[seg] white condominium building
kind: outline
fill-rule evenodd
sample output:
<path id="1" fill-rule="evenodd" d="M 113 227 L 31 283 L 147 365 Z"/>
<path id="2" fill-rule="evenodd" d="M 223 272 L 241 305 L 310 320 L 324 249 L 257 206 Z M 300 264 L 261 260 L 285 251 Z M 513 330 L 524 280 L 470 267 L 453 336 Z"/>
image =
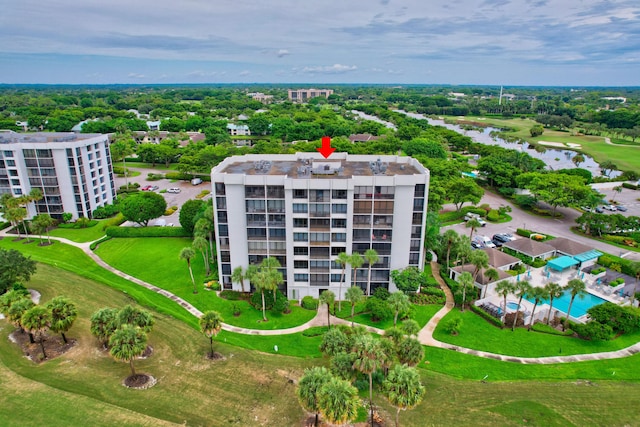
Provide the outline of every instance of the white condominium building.
<path id="1" fill-rule="evenodd" d="M 58 220 L 64 212 L 72 213 L 74 219 L 81 217 L 90 218 L 94 209 L 107 203 L 112 203 L 115 197 L 115 191 L 108 136 L 96 134 L 52 133 L 45 132 L 33 133 L 0 132 L 0 194 L 8 193 L 17 196 L 27 194 L 36 187 L 42 191 L 43 199 L 28 206 L 28 218 L 45 212 Z"/>
<path id="2" fill-rule="evenodd" d="M 212 170 L 212 178 L 219 277 L 224 289 L 241 290 L 241 284 L 230 281 L 233 269 L 260 263 L 265 257 L 274 257 L 280 261 L 285 282 L 282 288 L 289 299 L 300 299 L 308 294 L 316 298 L 321 291 L 328 289 L 338 295 L 343 268 L 334 261 L 341 252 L 362 254 L 369 249 L 375 249 L 379 256 L 371 271 L 371 291 L 380 286 L 395 290 L 390 278 L 390 271 L 414 265 L 422 270 L 424 261 L 424 230 L 428 197 L 429 171 L 412 157 L 357 155 L 334 153 L 327 160 L 318 153 L 297 153 L 293 155 L 256 155 L 234 156 L 226 159 Z M 355 284 L 365 289 L 369 281 L 367 261 L 356 272 Z M 340 298 L 353 283 L 352 272 L 348 266 Z"/>

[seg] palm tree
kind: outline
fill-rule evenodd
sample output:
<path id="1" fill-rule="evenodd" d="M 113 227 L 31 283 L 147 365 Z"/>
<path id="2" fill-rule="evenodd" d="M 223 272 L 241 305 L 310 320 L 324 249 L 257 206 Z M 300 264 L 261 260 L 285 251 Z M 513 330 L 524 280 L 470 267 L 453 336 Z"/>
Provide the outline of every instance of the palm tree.
<path id="1" fill-rule="evenodd" d="M 459 237 L 458 233 L 452 229 L 448 229 L 443 233 L 442 240 L 446 247 L 446 266 L 448 270 L 450 263 L 450 255 L 452 247 L 454 246 Z"/>
<path id="2" fill-rule="evenodd" d="M 267 322 L 266 313 L 266 307 L 264 294 L 265 290 L 272 290 L 274 294 L 274 303 L 276 299 L 276 292 L 279 284 L 281 284 L 284 280 L 281 273 L 276 269 L 281 266 L 277 259 L 271 257 L 263 259 L 259 268 L 255 269 L 250 266 L 247 270 L 246 277 L 250 279 L 258 291 L 260 291 L 262 296 L 262 304 L 263 320 Z"/>
<path id="3" fill-rule="evenodd" d="M 147 338 L 145 333 L 141 329 L 131 325 L 126 324 L 118 328 L 109 339 L 110 353 L 115 359 L 126 362 L 129 362 L 131 370 L 131 375 L 135 376 L 136 374 L 133 362 L 134 358 L 140 356 L 146 350 L 147 342 Z"/>
<path id="4" fill-rule="evenodd" d="M 616 195 L 621 193 L 623 189 L 623 187 L 621 186 L 614 186 L 613 189 L 614 193 L 612 198 L 612 202 L 616 201 L 615 200 Z"/>
<path id="5" fill-rule="evenodd" d="M 475 218 L 471 218 L 466 222 L 465 227 L 471 229 L 469 237 L 469 239 L 471 239 L 473 234 L 477 228 L 481 227 L 481 223 Z"/>
<path id="6" fill-rule="evenodd" d="M 327 422 L 333 425 L 344 425 L 356 418 L 360 402 L 358 395 L 358 390 L 347 381 L 333 377 L 332 376 L 320 389 L 318 397 L 318 407 L 320 412 Z"/>
<path id="7" fill-rule="evenodd" d="M 324 290 L 320 295 L 319 300 L 319 304 L 326 304 L 327 306 L 327 314 L 328 326 L 330 329 L 330 322 L 331 306 L 334 304 L 335 300 L 335 295 L 332 291 L 328 290 Z"/>
<path id="8" fill-rule="evenodd" d="M 417 321 L 416 321 L 412 319 L 407 319 L 401 324 L 400 328 L 406 335 L 411 336 L 417 336 L 420 330 L 420 326 Z"/>
<path id="9" fill-rule="evenodd" d="M 91 318 L 91 323 L 90 330 L 93 335 L 100 340 L 100 341 L 104 346 L 108 345 L 109 340 L 111 336 L 117 328 L 118 324 L 117 318 L 118 316 L 118 310 L 114 308 L 102 308 L 93 314 Z"/>
<path id="10" fill-rule="evenodd" d="M 345 252 L 340 252 L 335 261 L 338 265 L 342 267 L 342 271 L 341 280 L 339 284 L 338 306 L 338 310 L 340 313 L 341 309 L 342 291 L 341 293 L 342 286 L 345 280 L 345 276 L 347 264 L 349 264 L 350 260 L 350 256 Z"/>
<path id="11" fill-rule="evenodd" d="M 211 273 L 209 262 L 209 258 L 207 253 L 209 245 L 206 239 L 200 236 L 195 236 L 192 242 L 192 246 L 195 250 L 199 250 L 201 252 L 206 271 L 206 275 L 209 276 Z"/>
<path id="12" fill-rule="evenodd" d="M 364 262 L 362 257 L 358 252 L 351 254 L 349 263 L 350 263 L 352 270 L 352 286 L 356 286 L 356 281 L 357 269 L 361 267 L 362 266 Z"/>
<path id="13" fill-rule="evenodd" d="M 368 264 L 368 271 L 367 290 L 366 294 L 369 296 L 371 295 L 370 291 L 371 279 L 371 274 L 372 266 L 379 261 L 379 257 L 377 251 L 374 249 L 369 249 L 365 251 L 364 256 Z"/>
<path id="14" fill-rule="evenodd" d="M 531 287 L 530 283 L 524 279 L 523 281 L 517 282 L 515 286 L 515 292 L 514 290 L 515 295 L 519 297 L 518 304 L 515 314 L 514 319 L 512 326 L 512 331 L 515 331 L 515 328 L 518 317 L 519 311 L 523 297 L 529 293 L 530 293 Z"/>
<path id="15" fill-rule="evenodd" d="M 220 331 L 222 329 L 223 319 L 219 313 L 215 311 L 207 311 L 200 317 L 199 322 L 200 327 L 202 332 L 209 338 L 210 342 L 210 357 L 213 358 L 214 357 L 213 344 L 213 337 L 217 335 Z"/>
<path id="16" fill-rule="evenodd" d="M 554 299 L 562 296 L 564 292 L 563 288 L 557 283 L 551 282 L 545 285 L 545 288 L 549 296 L 549 304 L 550 306 L 546 324 L 549 325 L 551 319 Z"/>
<path id="17" fill-rule="evenodd" d="M 409 310 L 411 306 L 409 296 L 405 294 L 401 291 L 397 291 L 392 293 L 387 300 L 387 302 L 391 307 L 394 312 L 394 328 L 397 324 L 397 319 L 400 312 L 404 312 Z"/>
<path id="18" fill-rule="evenodd" d="M 125 160 L 128 155 L 134 153 L 134 148 L 135 142 L 126 134 L 117 134 L 115 141 L 111 143 L 110 147 L 111 157 L 115 160 L 123 160 L 123 171 L 125 179 L 125 184 L 128 189 L 128 184 L 126 164 Z"/>
<path id="19" fill-rule="evenodd" d="M 563 325 L 563 330 L 565 330 L 570 317 L 570 314 L 575 297 L 578 296 L 583 299 L 586 294 L 586 288 L 585 284 L 582 280 L 578 279 L 573 279 L 568 282 L 564 289 L 570 292 L 571 296 L 569 305 L 567 311 L 567 316 L 566 320 Z"/>
<path id="20" fill-rule="evenodd" d="M 193 293 L 196 294 L 198 293 L 195 282 L 191 265 L 191 259 L 195 256 L 195 252 L 192 247 L 186 247 L 181 250 L 181 251 L 179 255 L 179 259 L 181 259 L 186 260 L 190 275 L 193 285 Z"/>
<path id="21" fill-rule="evenodd" d="M 585 156 L 579 153 L 577 154 L 571 158 L 571 161 L 577 166 L 575 167 L 579 167 L 579 165 L 585 161 Z"/>
<path id="22" fill-rule="evenodd" d="M 390 403 L 397 409 L 395 421 L 396 427 L 399 427 L 399 414 L 401 410 L 413 409 L 421 402 L 425 394 L 425 388 L 421 383 L 420 376 L 415 368 L 411 368 L 403 365 L 395 365 L 393 369 L 388 373 L 387 379 L 383 382 L 383 386 L 386 396 Z"/>
<path id="23" fill-rule="evenodd" d="M 12 323 L 22 331 L 25 330 L 22 324 L 22 317 L 26 311 L 27 311 L 36 305 L 30 298 L 22 297 L 11 304 L 5 314 L 8 320 Z M 32 333 L 29 333 L 30 342 L 34 343 L 35 341 Z"/>
<path id="24" fill-rule="evenodd" d="M 21 323 L 28 332 L 39 338 L 44 360 L 47 358 L 44 346 L 44 332 L 48 329 L 51 322 L 51 313 L 45 307 L 39 306 L 35 306 L 24 312 L 21 319 Z"/>
<path id="25" fill-rule="evenodd" d="M 501 321 L 504 322 L 506 315 L 506 309 L 507 299 L 508 295 L 515 291 L 515 286 L 513 283 L 506 280 L 503 280 L 497 284 L 495 290 L 497 294 L 503 297 L 504 302 Z"/>
<path id="26" fill-rule="evenodd" d="M 126 324 L 140 328 L 144 333 L 149 333 L 156 322 L 150 312 L 135 306 L 128 304 L 119 311 L 116 319 L 118 328 L 119 327 Z"/>
<path id="27" fill-rule="evenodd" d="M 355 308 L 355 305 L 362 301 L 364 298 L 364 294 L 361 288 L 357 286 L 352 286 L 346 291 L 345 295 L 345 299 L 351 303 L 351 321 L 352 319 L 351 325 L 353 328 L 353 320 Z"/>
<path id="28" fill-rule="evenodd" d="M 466 294 L 467 290 L 473 286 L 474 282 L 473 276 L 468 272 L 464 271 L 458 278 L 458 281 L 461 286 L 462 290 L 462 302 L 461 311 L 464 311 L 464 308 L 466 300 Z"/>
<path id="29" fill-rule="evenodd" d="M 487 279 L 487 283 L 483 285 L 483 289 L 482 298 L 486 297 L 486 292 L 489 284 L 494 282 L 499 278 L 499 274 L 497 270 L 493 268 L 489 268 L 484 272 L 483 276 Z"/>
<path id="30" fill-rule="evenodd" d="M 398 344 L 398 354 L 400 363 L 405 364 L 409 366 L 416 366 L 424 357 L 424 348 L 422 344 L 415 338 L 408 337 L 400 340 Z"/>
<path id="31" fill-rule="evenodd" d="M 237 267 L 233 269 L 231 277 L 232 283 L 237 283 L 241 284 L 242 292 L 245 292 L 244 282 L 245 278 L 245 272 L 242 267 L 243 266 L 237 266 Z"/>
<path id="32" fill-rule="evenodd" d="M 309 369 L 305 369 L 303 377 L 299 380 L 297 393 L 299 402 L 303 408 L 307 411 L 315 413 L 315 426 L 317 427 L 319 419 L 319 410 L 318 399 L 322 386 L 326 384 L 332 377 L 331 373 L 324 367 L 317 366 Z"/>
<path id="33" fill-rule="evenodd" d="M 474 270 L 472 274 L 473 279 L 477 282 L 477 278 L 482 268 L 487 268 L 489 259 L 488 255 L 485 251 L 478 250 L 470 252 L 472 253 L 469 256 L 469 263 L 474 266 Z"/>
<path id="34" fill-rule="evenodd" d="M 534 299 L 534 306 L 532 311 L 531 318 L 528 328 L 529 332 L 533 326 L 536 307 L 542 300 L 547 299 L 549 295 L 545 287 L 533 287 L 528 293 L 529 298 Z"/>
<path id="35" fill-rule="evenodd" d="M 354 345 L 353 352 L 355 356 L 353 368 L 362 373 L 368 375 L 369 379 L 369 397 L 371 422 L 373 425 L 373 405 L 372 401 L 373 383 L 373 373 L 380 368 L 383 355 L 378 342 L 370 335 L 364 335 L 356 338 Z"/>
<path id="36" fill-rule="evenodd" d="M 261 268 L 269 270 L 271 272 L 277 272 L 276 269 L 281 267 L 280 262 L 274 257 L 268 257 L 263 259 L 261 263 Z M 281 282 L 275 283 L 270 283 L 269 289 L 273 291 L 274 302 L 276 299 L 276 295 L 277 287 L 283 280 L 279 281 Z M 272 280 L 275 280 L 276 276 L 274 273 L 269 276 Z M 281 273 L 280 276 L 281 278 Z"/>
<path id="37" fill-rule="evenodd" d="M 64 343 L 68 343 L 65 333 L 70 329 L 78 315 L 78 310 L 76 304 L 64 296 L 59 296 L 52 299 L 46 306 L 51 312 L 51 324 L 50 329 L 56 333 L 60 333 L 63 339 Z"/>

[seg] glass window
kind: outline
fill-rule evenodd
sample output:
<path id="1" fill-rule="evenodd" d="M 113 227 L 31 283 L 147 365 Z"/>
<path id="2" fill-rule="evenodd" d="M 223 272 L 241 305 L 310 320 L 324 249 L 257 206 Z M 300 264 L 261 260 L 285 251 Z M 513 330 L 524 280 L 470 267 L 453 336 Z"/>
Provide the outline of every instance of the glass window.
<path id="1" fill-rule="evenodd" d="M 347 224 L 347 220 L 345 219 L 332 219 L 332 227 L 335 228 L 346 228 Z"/>
<path id="2" fill-rule="evenodd" d="M 294 203 L 292 207 L 294 213 L 307 213 L 308 211 L 308 205 L 306 204 Z"/>
<path id="3" fill-rule="evenodd" d="M 306 247 L 294 247 L 294 255 L 308 255 L 308 248 Z"/>
<path id="4" fill-rule="evenodd" d="M 423 211 L 424 207 L 424 199 L 422 198 L 415 198 L 413 204 L 413 210 L 416 211 Z"/>
<path id="5" fill-rule="evenodd" d="M 355 186 L 354 191 L 354 199 L 371 199 L 373 196 L 373 187 L 371 186 Z"/>
<path id="6" fill-rule="evenodd" d="M 328 242 L 330 238 L 330 233 L 309 233 L 309 237 L 311 242 Z"/>
<path id="7" fill-rule="evenodd" d="M 307 269 L 309 266 L 309 264 L 307 260 L 294 260 L 294 268 L 300 268 Z"/>
<path id="8" fill-rule="evenodd" d="M 304 242 L 308 241 L 308 233 L 296 232 L 293 233 L 294 241 L 304 241 Z"/>
<path id="9" fill-rule="evenodd" d="M 306 218 L 294 218 L 293 221 L 293 226 L 296 227 L 300 227 L 304 228 L 308 227 L 308 219 Z"/>
<path id="10" fill-rule="evenodd" d="M 347 213 L 347 204 L 332 204 L 332 212 L 335 213 Z"/>
<path id="11" fill-rule="evenodd" d="M 354 204 L 354 213 L 370 213 L 372 205 L 370 201 L 355 201 Z M 383 202 L 379 202 L 377 203 L 381 203 Z"/>
<path id="12" fill-rule="evenodd" d="M 375 201 L 374 204 L 374 212 L 377 213 L 387 213 L 391 214 L 393 213 L 394 203 L 393 201 Z"/>
<path id="13" fill-rule="evenodd" d="M 332 233 L 332 242 L 346 242 L 346 233 Z"/>
<path id="14" fill-rule="evenodd" d="M 215 185 L 215 191 L 217 195 L 226 195 L 226 190 L 225 185 L 224 183 L 216 182 Z"/>
<path id="15" fill-rule="evenodd" d="M 332 198 L 335 199 L 347 199 L 347 190 L 333 190 L 332 193 Z"/>
<path id="16" fill-rule="evenodd" d="M 308 274 L 304 273 L 295 273 L 294 276 L 294 281 L 299 282 L 308 282 L 309 276 Z"/>
<path id="17" fill-rule="evenodd" d="M 305 189 L 294 189 L 293 192 L 293 198 L 296 199 L 306 199 L 307 197 L 307 190 Z"/>

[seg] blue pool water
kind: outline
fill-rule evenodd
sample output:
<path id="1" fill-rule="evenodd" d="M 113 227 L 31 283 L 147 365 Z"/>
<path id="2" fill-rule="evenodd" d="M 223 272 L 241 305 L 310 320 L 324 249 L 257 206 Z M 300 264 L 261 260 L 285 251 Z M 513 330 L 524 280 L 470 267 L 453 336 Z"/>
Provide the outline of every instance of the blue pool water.
<path id="1" fill-rule="evenodd" d="M 576 295 L 571 310 L 571 317 L 578 318 L 588 313 L 587 310 L 594 306 L 604 303 L 606 300 L 594 295 L 588 293 L 582 298 Z M 554 298 L 553 305 L 553 309 L 561 311 L 566 314 L 568 309 L 571 298 L 570 292 L 566 291 L 560 298 Z M 539 305 L 544 304 L 549 304 L 549 300 L 545 299 L 540 301 Z M 534 303 L 534 299 L 526 298 L 529 302 Z"/>
<path id="2" fill-rule="evenodd" d="M 518 309 L 519 306 L 518 303 L 514 302 L 507 302 L 507 309 L 514 310 Z"/>

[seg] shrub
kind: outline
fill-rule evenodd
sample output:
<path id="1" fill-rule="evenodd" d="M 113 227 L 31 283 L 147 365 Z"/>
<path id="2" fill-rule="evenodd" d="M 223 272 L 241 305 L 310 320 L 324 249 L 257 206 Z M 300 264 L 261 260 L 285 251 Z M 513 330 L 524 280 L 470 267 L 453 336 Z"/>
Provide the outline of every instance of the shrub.
<path id="1" fill-rule="evenodd" d="M 573 324 L 572 328 L 578 335 L 580 337 L 587 340 L 592 340 L 599 341 L 610 340 L 613 336 L 613 329 L 608 325 L 603 324 L 594 321 L 590 321 L 585 324 Z"/>
<path id="2" fill-rule="evenodd" d="M 171 180 L 189 180 L 191 179 L 191 175 L 180 172 L 168 172 L 165 174 L 165 178 Z"/>
<path id="3" fill-rule="evenodd" d="M 0 222 L 0 230 L 2 230 L 10 226 L 11 224 L 8 222 Z"/>
<path id="4" fill-rule="evenodd" d="M 587 311 L 590 317 L 592 322 L 598 322 L 608 326 L 617 333 L 626 333 L 631 332 L 638 328 L 639 324 L 638 317 L 638 310 L 630 307 L 623 307 L 610 302 L 605 302 L 605 303 L 592 307 Z"/>
<path id="5" fill-rule="evenodd" d="M 590 274 L 595 275 L 602 273 L 606 271 L 606 268 L 602 267 L 597 267 L 599 268 L 593 269 L 591 270 Z"/>
<path id="6" fill-rule="evenodd" d="M 494 317 L 480 308 L 476 306 L 473 304 L 470 305 L 472 311 L 477 314 L 479 315 L 494 325 L 499 327 L 503 329 L 504 325 L 501 320 Z"/>
<path id="7" fill-rule="evenodd" d="M 79 217 L 76 221 L 75 223 L 76 227 L 73 228 L 87 228 L 91 226 L 97 225 L 97 221 L 93 221 L 88 218 L 83 217 Z"/>
<path id="8" fill-rule="evenodd" d="M 528 238 L 532 233 L 531 231 L 519 228 L 516 229 L 516 234 L 523 237 L 527 237 Z"/>
<path id="9" fill-rule="evenodd" d="M 111 226 L 111 227 L 106 228 L 106 234 L 111 237 L 124 237 L 128 238 L 139 237 L 189 237 L 189 234 L 184 231 L 181 227 L 115 227 Z"/>
<path id="10" fill-rule="evenodd" d="M 212 192 L 208 190 L 204 190 L 200 192 L 200 193 L 195 196 L 197 199 L 201 199 L 205 197 L 206 196 Z"/>
<path id="11" fill-rule="evenodd" d="M 498 211 L 494 209 L 491 209 L 487 215 L 487 219 L 490 221 L 496 222 L 497 221 L 500 219 L 500 215 Z"/>
<path id="12" fill-rule="evenodd" d="M 621 272 L 630 276 L 634 277 L 635 273 L 629 260 L 621 258 L 606 254 L 599 257 L 598 260 L 598 264 L 610 268 L 612 265 L 617 264 L 620 266 Z"/>
<path id="13" fill-rule="evenodd" d="M 112 205 L 106 204 L 103 206 L 99 207 L 93 211 L 93 219 L 103 219 L 111 217 L 115 215 L 120 212 L 118 205 Z"/>
<path id="14" fill-rule="evenodd" d="M 107 236 L 103 236 L 102 238 L 98 240 L 91 243 L 90 245 L 90 249 L 93 251 L 97 248 L 100 243 L 110 240 L 112 237 Z"/>
<path id="15" fill-rule="evenodd" d="M 241 292 L 232 290 L 224 290 L 220 292 L 219 296 L 224 299 L 232 301 L 241 300 L 243 299 L 243 296 Z"/>
<path id="16" fill-rule="evenodd" d="M 241 315 L 241 311 L 240 307 L 237 303 L 233 303 L 232 305 L 232 309 L 233 315 L 237 317 Z"/>
<path id="17" fill-rule="evenodd" d="M 309 295 L 308 295 L 304 297 L 303 297 L 301 303 L 302 307 L 308 310 L 316 310 L 318 306 L 318 300 Z"/>
<path id="18" fill-rule="evenodd" d="M 303 336 L 310 337 L 320 336 L 327 332 L 328 328 L 327 326 L 314 326 L 316 327 L 311 327 L 303 331 L 302 334 Z"/>
<path id="19" fill-rule="evenodd" d="M 102 227 L 103 231 L 110 227 L 116 227 L 127 221 L 122 213 L 118 213 L 114 217 L 109 219 L 103 223 Z"/>
<path id="20" fill-rule="evenodd" d="M 284 312 L 289 306 L 289 302 L 281 291 L 277 290 L 276 293 L 276 301 L 274 301 L 274 296 L 272 291 L 264 291 L 265 309 L 270 310 L 274 309 L 274 311 L 279 312 Z M 249 303 L 255 308 L 261 310 L 262 308 L 262 292 L 254 292 L 251 296 Z"/>
<path id="21" fill-rule="evenodd" d="M 569 329 L 564 332 L 546 324 L 537 322 L 533 325 L 531 329 L 537 332 L 563 336 L 569 336 L 573 335 L 573 331 Z"/>
<path id="22" fill-rule="evenodd" d="M 638 186 L 630 183 L 624 182 L 621 184 L 623 188 L 631 189 L 636 190 L 638 189 Z"/>
<path id="23" fill-rule="evenodd" d="M 443 304 L 446 299 L 444 292 L 442 290 L 433 288 L 423 288 L 420 293 L 413 293 L 409 295 L 410 301 L 414 304 L 420 305 L 437 304 Z"/>
<path id="24" fill-rule="evenodd" d="M 448 320 L 444 325 L 445 330 L 450 334 L 453 335 L 458 335 L 460 327 L 461 327 L 462 323 L 462 319 L 460 318 L 455 318 Z"/>
<path id="25" fill-rule="evenodd" d="M 156 181 L 160 180 L 164 178 L 164 175 L 162 174 L 148 173 L 147 176 L 147 180 L 150 181 Z"/>
<path id="26" fill-rule="evenodd" d="M 381 300 L 385 301 L 389 298 L 390 294 L 390 293 L 386 288 L 382 287 L 377 287 L 374 291 L 372 296 Z"/>
<path id="27" fill-rule="evenodd" d="M 375 297 L 372 297 L 367 300 L 367 310 L 370 312 L 372 321 L 380 321 L 392 318 L 394 313 L 387 302 Z"/>
<path id="28" fill-rule="evenodd" d="M 501 195 L 507 198 L 509 198 L 513 196 L 515 192 L 515 190 L 514 188 L 506 187 L 500 187 L 498 190 Z"/>

